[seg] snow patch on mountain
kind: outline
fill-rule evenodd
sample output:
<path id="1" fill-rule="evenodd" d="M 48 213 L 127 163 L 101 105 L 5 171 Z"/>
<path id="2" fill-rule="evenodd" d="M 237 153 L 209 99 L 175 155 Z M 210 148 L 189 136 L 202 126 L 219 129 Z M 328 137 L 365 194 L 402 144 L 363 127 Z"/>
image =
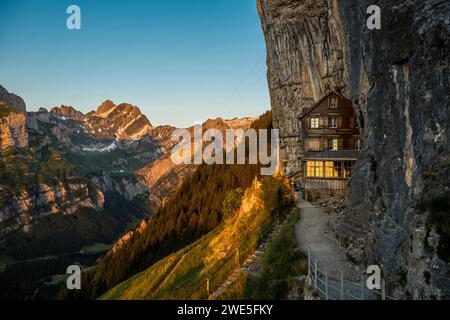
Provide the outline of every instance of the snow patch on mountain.
<path id="1" fill-rule="evenodd" d="M 86 152 L 92 152 L 90 153 L 98 152 L 103 153 L 110 152 L 117 149 L 117 146 L 115 142 L 113 142 L 109 145 L 104 147 L 83 147 L 82 150 Z"/>

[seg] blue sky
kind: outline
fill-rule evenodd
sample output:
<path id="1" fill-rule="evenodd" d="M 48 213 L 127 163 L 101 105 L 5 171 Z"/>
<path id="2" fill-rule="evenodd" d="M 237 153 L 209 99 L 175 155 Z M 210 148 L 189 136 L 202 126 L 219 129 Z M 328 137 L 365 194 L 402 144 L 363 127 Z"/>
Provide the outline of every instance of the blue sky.
<path id="1" fill-rule="evenodd" d="M 28 110 L 64 104 L 73 106 L 84 112 L 93 111 L 104 99 L 110 99 L 117 103 L 128 102 L 139 106 L 154 125 L 170 124 L 182 127 L 191 125 L 196 121 L 219 116 L 227 118 L 259 115 L 269 109 L 269 97 L 267 88 L 264 40 L 254 0 L 130 0 L 126 1 L 110 0 L 0 0 L 0 84 L 10 91 L 22 96 L 26 100 Z M 81 11 L 82 29 L 70 31 L 66 27 L 66 8 L 72 4 L 80 5 Z"/>

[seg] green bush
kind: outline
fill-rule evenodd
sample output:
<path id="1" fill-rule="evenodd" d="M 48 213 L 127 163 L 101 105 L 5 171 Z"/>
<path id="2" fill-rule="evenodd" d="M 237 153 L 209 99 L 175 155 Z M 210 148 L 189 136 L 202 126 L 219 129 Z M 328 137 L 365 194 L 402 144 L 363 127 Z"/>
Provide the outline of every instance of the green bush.
<path id="1" fill-rule="evenodd" d="M 284 213 L 288 212 L 287 208 L 288 208 L 293 204 L 290 198 L 290 191 L 286 185 L 280 179 L 269 176 L 262 177 L 263 196 L 263 200 L 266 208 L 270 214 L 276 218 L 281 218 Z"/>
<path id="2" fill-rule="evenodd" d="M 290 218 L 288 222 L 269 245 L 263 257 L 262 270 L 260 276 L 249 276 L 245 286 L 245 295 L 247 299 L 256 300 L 272 300 L 285 299 L 288 292 L 289 279 L 294 276 L 306 274 L 306 269 L 304 261 L 306 260 L 305 256 L 299 251 L 295 237 L 295 226 L 299 218 L 299 213 L 297 208 Z"/>

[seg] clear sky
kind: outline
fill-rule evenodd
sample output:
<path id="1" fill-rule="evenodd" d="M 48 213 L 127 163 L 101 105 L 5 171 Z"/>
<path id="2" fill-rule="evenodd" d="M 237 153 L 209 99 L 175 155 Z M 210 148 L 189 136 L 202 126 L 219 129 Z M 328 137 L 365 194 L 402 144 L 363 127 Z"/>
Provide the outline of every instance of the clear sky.
<path id="1" fill-rule="evenodd" d="M 227 118 L 259 115 L 269 109 L 269 101 L 266 76 L 266 56 L 263 36 L 256 8 L 256 0 L 109 0 L 0 0 L 0 84 L 10 91 L 22 96 L 26 102 L 28 110 L 37 110 L 40 106 L 48 108 L 62 104 L 71 105 L 84 112 L 92 111 L 105 99 L 112 99 L 115 103 L 126 102 L 139 106 L 154 125 L 169 124 L 181 127 L 190 126 L 193 122 L 219 116 Z M 69 31 L 66 27 L 66 8 L 72 4 L 80 5 L 82 29 Z"/>

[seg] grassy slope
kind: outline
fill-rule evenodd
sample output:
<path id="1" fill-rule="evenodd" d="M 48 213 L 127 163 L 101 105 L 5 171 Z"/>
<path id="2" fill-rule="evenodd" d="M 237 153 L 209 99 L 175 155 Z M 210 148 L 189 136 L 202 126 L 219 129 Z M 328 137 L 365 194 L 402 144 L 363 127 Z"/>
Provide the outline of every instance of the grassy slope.
<path id="1" fill-rule="evenodd" d="M 286 299 L 289 288 L 289 284 L 293 277 L 303 275 L 307 273 L 307 258 L 300 253 L 295 238 L 295 226 L 300 217 L 299 209 L 295 208 L 291 214 L 287 223 L 273 240 L 269 243 L 266 251 L 263 256 L 261 264 L 262 271 L 258 276 L 250 275 L 246 272 L 241 272 L 237 278 L 227 289 L 222 296 L 218 297 L 218 300 L 273 300 Z"/>
<path id="2" fill-rule="evenodd" d="M 249 276 L 244 285 L 244 298 L 254 300 L 275 300 L 286 299 L 289 289 L 289 284 L 293 277 L 307 274 L 307 258 L 299 250 L 295 236 L 295 226 L 300 218 L 300 214 L 299 209 L 294 209 L 293 213 L 290 217 L 287 224 L 283 227 L 279 234 L 271 241 L 263 257 L 262 266 L 262 273 L 258 276 Z"/>
<path id="3" fill-rule="evenodd" d="M 116 286 L 100 298 L 105 300 L 158 299 L 185 299 L 196 289 L 201 286 L 208 275 L 215 274 L 211 279 L 211 291 L 218 287 L 236 267 L 234 257 L 225 263 L 226 259 L 234 254 L 235 248 L 239 245 L 241 252 L 241 260 L 254 251 L 260 239 L 259 232 L 254 232 L 270 221 L 270 216 L 263 206 L 260 187 L 253 187 L 247 190 L 242 206 L 237 214 L 229 218 L 222 224 L 203 238 L 171 255 L 161 260 L 143 272 L 138 274 Z M 203 299 L 207 298 L 205 285 L 189 298 L 194 299 Z"/>

